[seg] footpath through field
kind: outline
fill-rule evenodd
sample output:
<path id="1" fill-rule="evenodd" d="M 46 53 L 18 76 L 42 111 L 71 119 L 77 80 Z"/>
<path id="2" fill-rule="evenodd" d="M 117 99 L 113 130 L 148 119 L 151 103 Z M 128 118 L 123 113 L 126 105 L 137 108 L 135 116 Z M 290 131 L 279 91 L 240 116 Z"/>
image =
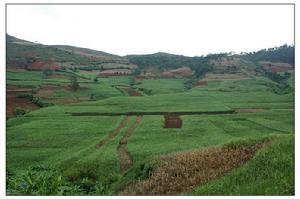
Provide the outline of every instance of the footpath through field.
<path id="1" fill-rule="evenodd" d="M 129 128 L 125 133 L 121 139 L 117 148 L 117 151 L 120 168 L 121 173 L 125 172 L 127 170 L 132 166 L 133 162 L 132 156 L 130 154 L 127 148 L 127 143 L 128 139 L 132 134 L 139 124 L 141 122 L 143 115 L 139 115 L 138 117 L 137 115 L 135 122 Z M 109 133 L 107 137 L 102 140 L 97 144 L 97 148 L 103 147 L 105 145 L 110 141 L 114 139 L 121 131 L 123 129 L 127 126 L 131 116 L 127 115 L 125 115 L 123 119 L 117 127 Z M 121 88 L 127 92 L 129 96 L 141 96 L 141 94 L 137 91 L 130 87 Z"/>
<path id="2" fill-rule="evenodd" d="M 130 154 L 127 147 L 127 143 L 128 139 L 132 134 L 133 132 L 137 127 L 141 121 L 142 120 L 142 116 L 137 116 L 134 124 L 126 131 L 124 135 L 121 139 L 117 148 L 118 157 L 120 166 L 120 170 L 122 174 L 124 172 L 127 170 L 132 166 L 133 162 L 132 156 Z"/>

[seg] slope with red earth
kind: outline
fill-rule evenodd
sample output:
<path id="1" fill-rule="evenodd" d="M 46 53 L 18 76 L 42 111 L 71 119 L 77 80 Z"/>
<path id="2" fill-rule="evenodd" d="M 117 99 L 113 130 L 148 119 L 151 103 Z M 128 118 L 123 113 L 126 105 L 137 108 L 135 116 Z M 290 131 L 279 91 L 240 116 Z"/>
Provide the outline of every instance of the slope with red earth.
<path id="1" fill-rule="evenodd" d="M 35 110 L 39 108 L 37 105 L 33 104 L 30 100 L 24 98 L 20 98 L 16 95 L 19 93 L 27 93 L 32 91 L 32 89 L 30 88 L 19 87 L 13 86 L 9 86 L 6 90 L 6 116 L 14 116 L 15 112 L 15 110 L 17 107 L 28 111 Z"/>

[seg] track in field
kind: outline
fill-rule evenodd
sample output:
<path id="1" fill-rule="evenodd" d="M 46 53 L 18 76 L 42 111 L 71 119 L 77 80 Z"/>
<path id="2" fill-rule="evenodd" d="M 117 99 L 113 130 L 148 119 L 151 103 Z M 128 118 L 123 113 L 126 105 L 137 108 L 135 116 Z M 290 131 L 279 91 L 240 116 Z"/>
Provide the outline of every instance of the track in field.
<path id="1" fill-rule="evenodd" d="M 135 123 L 126 131 L 124 135 L 121 139 L 117 148 L 117 152 L 120 166 L 120 170 L 122 174 L 123 173 L 131 167 L 133 163 L 133 159 L 128 150 L 127 145 L 128 138 L 132 135 L 133 132 L 137 127 L 141 121 L 143 116 L 137 116 L 136 119 Z"/>
<path id="2" fill-rule="evenodd" d="M 121 122 L 118 126 L 117 128 L 116 128 L 108 134 L 108 136 L 102 140 L 97 144 L 97 148 L 103 147 L 105 145 L 111 140 L 117 136 L 122 128 L 124 128 L 127 124 L 129 120 L 129 116 L 125 116 Z"/>

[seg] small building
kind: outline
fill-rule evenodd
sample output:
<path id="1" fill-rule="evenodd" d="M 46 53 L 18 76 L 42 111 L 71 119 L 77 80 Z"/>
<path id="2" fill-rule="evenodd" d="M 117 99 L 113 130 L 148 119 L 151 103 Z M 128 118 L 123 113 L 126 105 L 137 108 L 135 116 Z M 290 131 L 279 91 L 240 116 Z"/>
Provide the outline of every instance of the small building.
<path id="1" fill-rule="evenodd" d="M 103 77 L 112 76 L 124 76 L 131 75 L 132 73 L 132 71 L 128 69 L 112 69 L 108 70 L 104 70 L 100 72 L 98 76 L 105 76 Z"/>

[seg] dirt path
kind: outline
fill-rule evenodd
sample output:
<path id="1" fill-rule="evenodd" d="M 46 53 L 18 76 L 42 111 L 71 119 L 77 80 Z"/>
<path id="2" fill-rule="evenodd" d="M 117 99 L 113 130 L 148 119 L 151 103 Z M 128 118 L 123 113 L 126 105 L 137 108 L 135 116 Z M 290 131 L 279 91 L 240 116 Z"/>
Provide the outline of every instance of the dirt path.
<path id="1" fill-rule="evenodd" d="M 141 121 L 143 116 L 137 116 L 136 119 L 135 123 L 126 131 L 124 135 L 121 139 L 117 148 L 117 152 L 120 166 L 120 170 L 122 174 L 123 173 L 131 167 L 133 163 L 133 159 L 128 150 L 127 145 L 128 138 L 132 135 L 133 132 L 137 127 Z"/>
<path id="2" fill-rule="evenodd" d="M 97 148 L 99 148 L 105 145 L 111 140 L 115 137 L 117 136 L 121 129 L 125 127 L 127 124 L 129 120 L 129 116 L 125 116 L 118 126 L 117 128 L 116 128 L 108 134 L 108 136 L 102 140 L 97 144 Z"/>
<path id="3" fill-rule="evenodd" d="M 127 92 L 129 96 L 142 96 L 141 93 L 140 93 L 131 87 L 121 87 L 123 88 L 119 88 Z"/>

